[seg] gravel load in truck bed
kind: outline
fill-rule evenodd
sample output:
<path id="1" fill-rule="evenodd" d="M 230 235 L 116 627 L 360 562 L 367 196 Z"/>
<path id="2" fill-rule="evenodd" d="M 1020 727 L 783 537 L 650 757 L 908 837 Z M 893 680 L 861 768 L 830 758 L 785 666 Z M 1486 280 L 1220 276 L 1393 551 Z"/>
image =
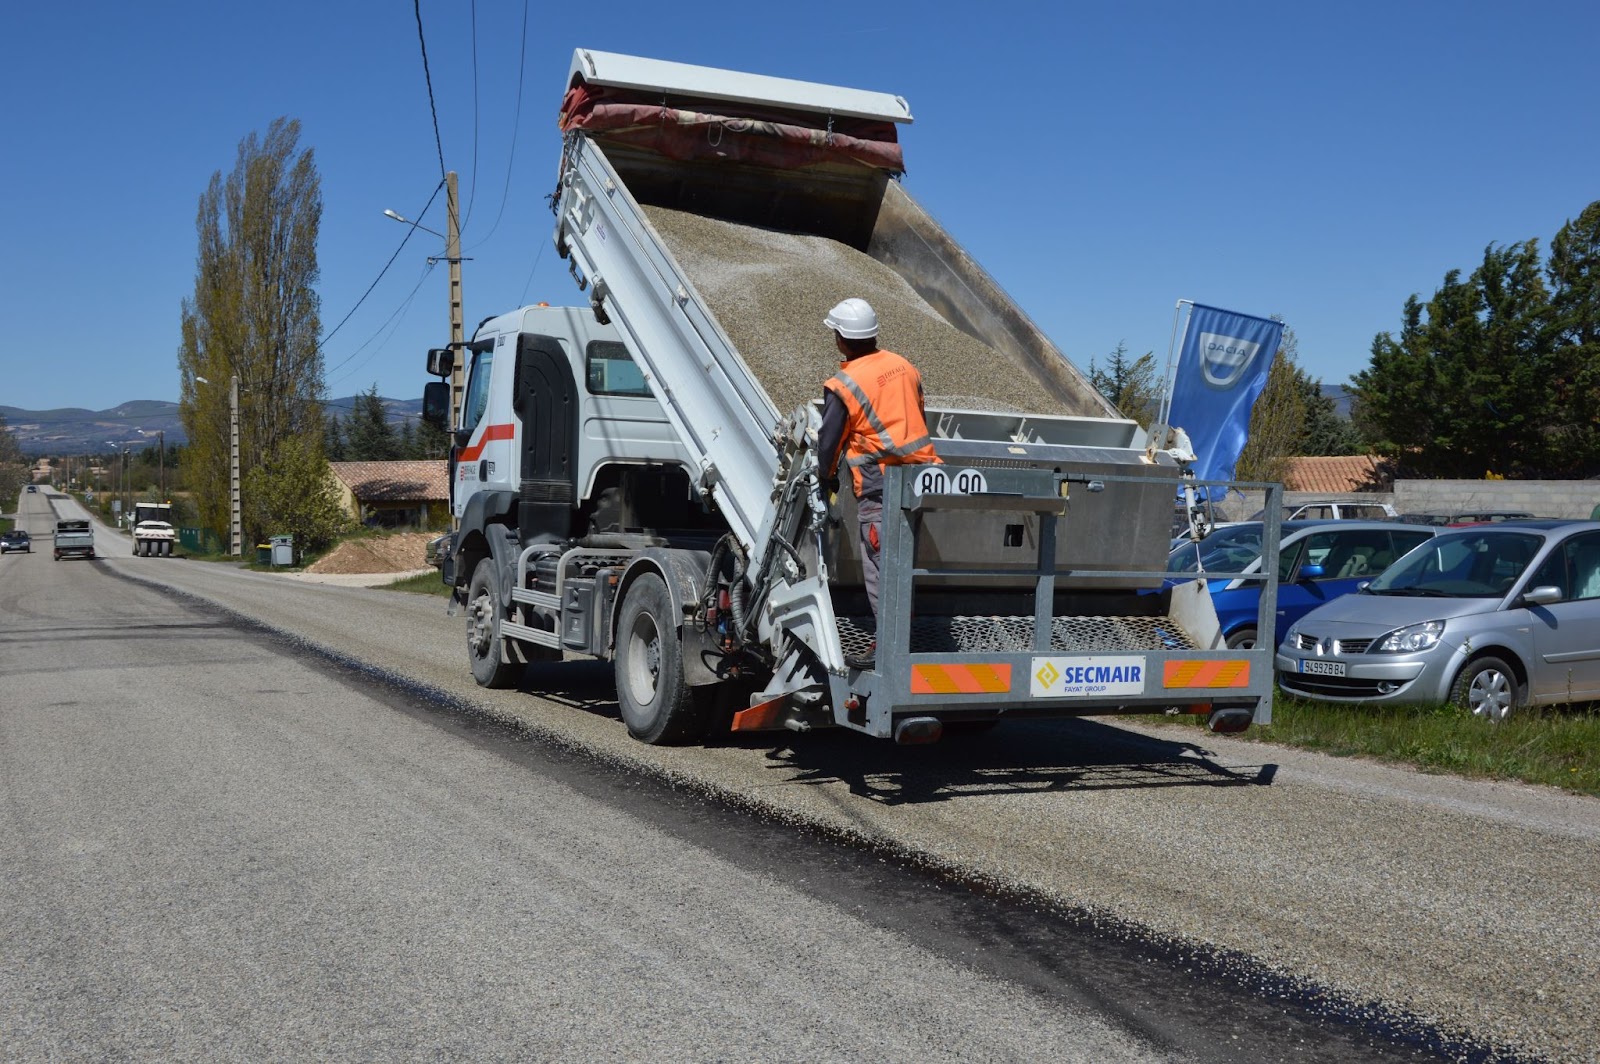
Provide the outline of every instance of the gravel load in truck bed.
<path id="1" fill-rule="evenodd" d="M 881 345 L 908 358 L 922 373 L 928 406 L 1028 413 L 1071 413 L 1022 366 L 946 322 L 891 268 L 844 244 L 828 238 L 749 226 L 648 205 L 644 212 L 782 415 L 822 394 L 822 383 L 838 369 L 838 355 L 822 319 L 839 300 L 853 296 L 867 299 L 879 316 Z"/>

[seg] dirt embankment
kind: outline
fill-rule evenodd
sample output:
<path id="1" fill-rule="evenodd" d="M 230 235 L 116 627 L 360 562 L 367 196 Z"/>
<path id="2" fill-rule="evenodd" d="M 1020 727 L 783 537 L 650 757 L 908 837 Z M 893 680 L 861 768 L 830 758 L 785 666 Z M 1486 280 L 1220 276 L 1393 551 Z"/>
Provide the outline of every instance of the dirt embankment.
<path id="1" fill-rule="evenodd" d="M 426 568 L 425 546 L 435 535 L 430 533 L 397 533 L 392 535 L 351 540 L 341 544 L 308 567 L 306 572 L 332 574 L 354 574 L 404 572 Z"/>

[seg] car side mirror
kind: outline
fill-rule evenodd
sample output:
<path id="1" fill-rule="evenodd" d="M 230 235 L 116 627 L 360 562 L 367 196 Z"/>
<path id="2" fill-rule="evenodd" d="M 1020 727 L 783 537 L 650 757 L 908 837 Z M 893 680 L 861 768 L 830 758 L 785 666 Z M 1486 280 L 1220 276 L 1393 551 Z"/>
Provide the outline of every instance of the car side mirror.
<path id="1" fill-rule="evenodd" d="M 1322 565 L 1308 564 L 1303 566 L 1298 570 L 1296 582 L 1323 578 L 1325 574 L 1325 569 Z"/>
<path id="2" fill-rule="evenodd" d="M 1552 604 L 1562 601 L 1564 596 L 1560 588 L 1552 585 L 1542 585 L 1528 590 L 1522 596 L 1522 605 L 1539 606 Z"/>
<path id="3" fill-rule="evenodd" d="M 423 390 L 421 420 L 426 424 L 442 432 L 446 428 L 449 416 L 450 394 L 450 384 L 444 381 L 436 381 L 425 384 Z"/>

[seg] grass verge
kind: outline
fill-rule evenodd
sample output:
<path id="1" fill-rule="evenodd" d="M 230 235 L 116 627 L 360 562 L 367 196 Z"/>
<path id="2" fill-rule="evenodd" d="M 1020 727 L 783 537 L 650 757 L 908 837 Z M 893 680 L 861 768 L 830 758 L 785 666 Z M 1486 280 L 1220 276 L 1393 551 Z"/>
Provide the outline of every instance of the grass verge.
<path id="1" fill-rule="evenodd" d="M 1424 771 L 1483 779 L 1510 780 L 1556 787 L 1582 794 L 1600 796 L 1600 709 L 1593 705 L 1523 707 L 1505 722 L 1491 725 L 1454 706 L 1372 706 L 1320 703 L 1289 698 L 1279 693 L 1275 699 L 1272 725 L 1252 728 L 1239 737 L 1246 741 L 1280 744 L 1343 757 L 1356 756 L 1412 765 Z M 1159 718 L 1179 726 L 1199 726 L 1201 718 Z"/>
<path id="2" fill-rule="evenodd" d="M 440 596 L 447 596 L 453 589 L 443 582 L 437 569 L 428 572 L 414 575 L 386 584 L 378 585 L 377 589 Z"/>

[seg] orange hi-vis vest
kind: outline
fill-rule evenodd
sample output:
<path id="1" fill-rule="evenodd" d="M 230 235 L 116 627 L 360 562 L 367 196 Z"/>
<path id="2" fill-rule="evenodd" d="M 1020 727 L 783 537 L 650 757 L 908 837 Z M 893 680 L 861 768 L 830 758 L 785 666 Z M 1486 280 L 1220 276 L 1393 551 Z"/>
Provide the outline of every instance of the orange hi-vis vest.
<path id="1" fill-rule="evenodd" d="M 858 498 L 881 493 L 883 465 L 940 464 L 925 421 L 921 376 L 911 363 L 898 354 L 881 349 L 848 361 L 823 387 L 841 399 L 847 412 L 842 454 L 851 471 L 854 490 Z"/>

